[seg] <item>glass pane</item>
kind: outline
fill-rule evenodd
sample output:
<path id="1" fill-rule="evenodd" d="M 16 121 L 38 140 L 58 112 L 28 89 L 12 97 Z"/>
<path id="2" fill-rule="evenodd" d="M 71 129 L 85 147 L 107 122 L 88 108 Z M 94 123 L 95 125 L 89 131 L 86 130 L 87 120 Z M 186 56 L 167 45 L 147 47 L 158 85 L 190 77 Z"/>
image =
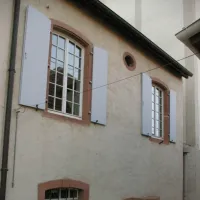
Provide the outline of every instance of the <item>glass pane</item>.
<path id="1" fill-rule="evenodd" d="M 49 95 L 54 96 L 55 85 L 50 83 L 49 86 Z"/>
<path id="2" fill-rule="evenodd" d="M 152 111 L 152 118 L 154 118 L 154 111 Z"/>
<path id="3" fill-rule="evenodd" d="M 76 45 L 75 54 L 76 56 L 81 57 L 81 49 L 77 46 Z"/>
<path id="4" fill-rule="evenodd" d="M 65 39 L 61 37 L 59 37 L 58 46 L 59 47 L 63 49 L 65 49 Z"/>
<path id="5" fill-rule="evenodd" d="M 57 64 L 57 70 L 58 72 L 63 73 L 64 69 L 64 62 L 58 61 L 57 62 L 56 66 Z"/>
<path id="6" fill-rule="evenodd" d="M 152 87 L 152 94 L 154 94 L 154 87 Z"/>
<path id="7" fill-rule="evenodd" d="M 77 68 L 81 68 L 81 59 L 77 57 L 75 57 L 75 67 Z"/>
<path id="8" fill-rule="evenodd" d="M 68 78 L 67 83 L 67 88 L 72 89 L 73 89 L 73 79 L 72 78 Z"/>
<path id="9" fill-rule="evenodd" d="M 157 104 L 156 103 L 155 108 L 156 112 L 159 112 L 159 105 Z"/>
<path id="10" fill-rule="evenodd" d="M 76 80 L 75 81 L 74 90 L 81 92 L 80 91 L 80 81 Z"/>
<path id="11" fill-rule="evenodd" d="M 152 127 L 154 127 L 154 119 L 152 119 Z"/>
<path id="12" fill-rule="evenodd" d="M 156 131 L 155 135 L 158 137 L 161 136 L 159 134 L 159 130 L 157 128 Z"/>
<path id="13" fill-rule="evenodd" d="M 156 120 L 160 120 L 160 114 L 156 112 Z"/>
<path id="14" fill-rule="evenodd" d="M 154 102 L 154 95 L 152 95 L 152 102 Z"/>
<path id="15" fill-rule="evenodd" d="M 75 68 L 74 71 L 74 77 L 79 80 L 80 80 L 81 76 L 81 70 Z"/>
<path id="16" fill-rule="evenodd" d="M 49 81 L 53 83 L 55 83 L 55 71 L 50 70 L 50 74 Z"/>
<path id="17" fill-rule="evenodd" d="M 51 53 L 51 57 L 56 58 L 57 52 L 57 48 L 54 46 L 52 46 Z"/>
<path id="18" fill-rule="evenodd" d="M 71 90 L 67 90 L 67 99 L 68 101 L 72 101 L 73 91 Z"/>
<path id="19" fill-rule="evenodd" d="M 63 74 L 59 73 L 57 73 L 57 84 L 63 86 Z"/>
<path id="20" fill-rule="evenodd" d="M 45 199 L 50 199 L 51 197 L 51 190 L 46 190 L 45 193 Z"/>
<path id="21" fill-rule="evenodd" d="M 70 198 L 78 198 L 78 190 L 72 189 L 70 191 Z"/>
<path id="22" fill-rule="evenodd" d="M 58 49 L 57 59 L 61 61 L 64 61 L 64 55 L 65 51 L 59 48 Z"/>
<path id="23" fill-rule="evenodd" d="M 154 110 L 154 106 L 155 106 L 153 102 L 152 104 L 152 110 Z"/>
<path id="24" fill-rule="evenodd" d="M 79 105 L 75 104 L 74 105 L 74 113 L 73 114 L 78 116 L 79 114 Z"/>
<path id="25" fill-rule="evenodd" d="M 79 105 L 80 101 L 80 93 L 74 92 L 74 103 L 78 103 Z"/>
<path id="26" fill-rule="evenodd" d="M 61 198 L 68 198 L 67 191 L 68 193 L 67 189 L 61 189 Z"/>
<path id="27" fill-rule="evenodd" d="M 156 95 L 159 96 L 159 90 L 160 89 L 156 88 Z"/>
<path id="28" fill-rule="evenodd" d="M 69 43 L 69 52 L 73 54 L 74 54 L 75 48 L 75 47 L 74 43 L 70 42 Z"/>
<path id="29" fill-rule="evenodd" d="M 73 77 L 74 75 L 74 68 L 70 66 L 68 66 L 68 76 L 69 76 Z"/>
<path id="30" fill-rule="evenodd" d="M 155 98 L 156 104 L 159 104 L 159 97 L 156 96 Z"/>
<path id="31" fill-rule="evenodd" d="M 69 62 L 68 60 L 69 65 L 74 66 L 74 55 L 68 54 L 69 55 L 68 58 Z"/>
<path id="32" fill-rule="evenodd" d="M 62 100 L 60 99 L 56 99 L 55 102 L 55 110 L 60 111 L 62 110 Z"/>
<path id="33" fill-rule="evenodd" d="M 55 190 L 51 190 L 51 199 L 58 199 L 59 195 L 59 190 L 57 189 L 53 189 Z"/>
<path id="34" fill-rule="evenodd" d="M 48 108 L 53 109 L 54 105 L 54 98 L 52 97 L 48 97 Z"/>
<path id="35" fill-rule="evenodd" d="M 57 46 L 57 35 L 53 34 L 52 37 L 52 44 Z"/>
<path id="36" fill-rule="evenodd" d="M 68 102 L 66 102 L 66 113 L 72 114 L 72 103 Z"/>
<path id="37" fill-rule="evenodd" d="M 55 70 L 56 66 L 56 60 L 52 58 L 51 59 L 51 64 L 50 68 L 51 70 Z"/>
<path id="38" fill-rule="evenodd" d="M 56 86 L 56 97 L 61 98 L 62 98 L 63 87 L 59 86 Z"/>
<path id="39" fill-rule="evenodd" d="M 152 128 L 152 135 L 154 135 L 154 128 Z"/>
<path id="40" fill-rule="evenodd" d="M 156 120 L 156 128 L 160 129 L 159 128 L 159 121 Z"/>

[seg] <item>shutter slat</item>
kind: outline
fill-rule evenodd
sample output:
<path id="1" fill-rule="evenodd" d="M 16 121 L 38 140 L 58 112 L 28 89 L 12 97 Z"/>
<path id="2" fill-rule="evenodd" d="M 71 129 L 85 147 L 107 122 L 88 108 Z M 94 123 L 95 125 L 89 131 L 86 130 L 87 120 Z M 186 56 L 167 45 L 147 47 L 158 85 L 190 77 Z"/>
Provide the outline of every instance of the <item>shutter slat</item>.
<path id="1" fill-rule="evenodd" d="M 170 90 L 170 142 L 174 142 L 175 144 L 176 140 L 176 92 L 172 90 Z"/>
<path id="2" fill-rule="evenodd" d="M 26 16 L 26 21 L 24 37 L 24 44 L 22 65 L 20 94 L 19 99 L 19 104 L 32 107 L 36 107 L 37 104 L 39 109 L 45 109 L 46 94 L 47 80 L 48 58 L 49 50 L 50 34 L 51 26 L 51 22 L 46 16 L 30 6 L 28 6 Z"/>
<path id="3" fill-rule="evenodd" d="M 153 135 L 152 134 L 152 124 L 151 126 L 152 120 L 152 82 L 151 78 L 147 75 L 148 74 L 142 73 L 142 135 L 149 136 Z"/>
<path id="4" fill-rule="evenodd" d="M 92 98 L 91 117 L 91 121 L 99 124 L 106 125 L 107 96 L 107 83 L 108 63 L 108 52 L 103 49 L 96 47 L 94 47 L 93 58 L 93 70 L 92 89 Z"/>

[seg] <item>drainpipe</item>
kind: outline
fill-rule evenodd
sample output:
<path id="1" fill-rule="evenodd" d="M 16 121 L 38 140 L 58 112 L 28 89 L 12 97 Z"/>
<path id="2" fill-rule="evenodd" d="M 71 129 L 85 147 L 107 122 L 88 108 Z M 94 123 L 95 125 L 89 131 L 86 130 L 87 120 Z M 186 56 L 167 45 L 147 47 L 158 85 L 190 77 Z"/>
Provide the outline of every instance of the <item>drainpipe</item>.
<path id="1" fill-rule="evenodd" d="M 18 26 L 19 22 L 20 6 L 20 0 L 13 0 L 14 9 L 13 22 L 12 35 L 11 46 L 10 59 L 8 73 L 9 73 L 8 77 L 7 96 L 5 112 L 4 132 L 3 139 L 3 149 L 2 156 L 1 175 L 1 183 L 0 194 L 1 200 L 5 200 L 6 196 L 7 173 L 8 171 L 8 160 L 9 142 L 10 134 L 11 114 L 12 108 L 13 88 L 14 82 L 15 66 L 16 52 L 17 44 Z"/>

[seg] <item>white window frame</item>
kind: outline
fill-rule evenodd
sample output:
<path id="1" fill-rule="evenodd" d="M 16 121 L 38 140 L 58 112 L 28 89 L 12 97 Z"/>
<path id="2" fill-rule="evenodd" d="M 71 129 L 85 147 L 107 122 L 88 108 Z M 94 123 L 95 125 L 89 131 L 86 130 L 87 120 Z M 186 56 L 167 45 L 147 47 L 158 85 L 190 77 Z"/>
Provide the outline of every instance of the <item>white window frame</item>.
<path id="1" fill-rule="evenodd" d="M 160 138 L 163 139 L 164 137 L 164 93 L 163 89 L 159 87 L 155 84 L 152 84 L 152 86 L 154 89 L 154 102 L 153 102 L 151 98 L 152 103 L 154 103 L 154 114 L 154 118 L 151 119 L 154 119 L 154 127 L 152 125 L 152 128 L 154 128 L 154 133 L 152 131 L 152 137 L 156 138 Z M 156 98 L 155 100 L 156 96 L 156 90 L 157 88 L 160 92 L 161 90 L 162 97 L 161 95 L 162 100 L 161 104 L 162 103 L 161 107 L 162 105 L 162 120 L 161 118 L 162 122 L 162 131 L 160 136 L 156 136 Z M 160 128 L 159 130 L 159 135 L 160 133 Z M 160 121 L 159 119 L 159 123 L 160 125 Z M 153 110 L 152 111 L 153 113 Z"/>
<path id="2" fill-rule="evenodd" d="M 52 110 L 54 109 L 48 108 L 47 109 L 49 113 L 51 113 L 72 118 L 80 120 L 82 120 L 83 109 L 82 108 L 83 100 L 83 96 L 84 90 L 83 92 L 84 78 L 84 64 L 85 50 L 83 46 L 75 40 L 70 37 L 66 34 L 64 34 L 58 31 L 54 30 L 52 33 L 52 35 L 54 34 L 61 37 L 65 39 L 65 57 L 64 64 L 63 81 L 63 85 L 62 104 L 62 111 Z M 66 113 L 67 92 L 67 79 L 69 58 L 68 59 L 69 49 L 69 43 L 70 41 L 76 45 L 81 49 L 81 70 L 80 89 L 80 95 L 79 112 L 79 116 L 73 115 L 73 112 L 74 106 L 72 106 L 72 114 Z M 74 98 L 74 91 L 73 89 L 72 102 L 73 103 Z M 54 91 L 54 96 L 51 97 L 55 98 L 56 97 L 55 92 L 55 88 Z M 52 44 L 51 42 L 51 47 L 49 48 L 52 48 Z M 48 94 L 48 98 L 50 96 L 52 96 Z M 49 55 L 50 57 L 51 60 L 51 55 Z M 50 82 L 49 80 L 48 85 Z M 57 48 L 58 50 L 58 45 Z M 57 60 L 57 57 L 56 58 Z"/>

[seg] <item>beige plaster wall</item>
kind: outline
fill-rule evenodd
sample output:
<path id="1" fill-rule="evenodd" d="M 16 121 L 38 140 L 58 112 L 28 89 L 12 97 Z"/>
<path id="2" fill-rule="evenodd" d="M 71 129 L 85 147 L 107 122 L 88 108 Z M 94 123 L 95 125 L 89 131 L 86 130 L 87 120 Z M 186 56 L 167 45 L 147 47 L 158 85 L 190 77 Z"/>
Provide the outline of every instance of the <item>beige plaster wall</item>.
<path id="1" fill-rule="evenodd" d="M 15 184 L 14 188 L 11 187 L 13 167 L 13 152 L 15 125 L 15 113 L 12 117 L 11 139 L 10 150 L 8 180 L 8 191 L 7 200 L 19 199 L 22 200 L 37 200 L 37 187 L 38 183 L 51 180 L 63 178 L 68 178 L 80 180 L 90 184 L 90 199 L 98 200 L 103 199 L 118 200 L 132 196 L 139 196 L 158 195 L 163 200 L 173 199 L 178 200 L 182 200 L 182 184 L 183 174 L 182 170 L 183 162 L 182 152 L 183 130 L 183 105 L 182 100 L 183 96 L 182 85 L 182 81 L 165 70 L 160 68 L 152 71 L 149 74 L 160 79 L 166 83 L 169 87 L 177 92 L 177 144 L 161 145 L 149 141 L 148 138 L 141 136 L 141 77 L 139 76 L 108 86 L 108 91 L 107 126 L 102 126 L 96 125 L 84 126 L 69 122 L 62 122 L 42 116 L 42 112 L 27 108 L 19 114 L 18 133 L 16 157 L 15 180 Z M 94 45 L 106 49 L 109 53 L 108 82 L 112 82 L 126 77 L 131 76 L 155 67 L 156 63 L 132 46 L 126 40 L 104 26 L 102 22 L 94 19 L 81 10 L 63 0 L 22 0 L 20 18 L 18 41 L 14 96 L 13 108 L 18 107 L 19 86 L 25 15 L 25 8 L 30 4 L 48 16 L 66 23 L 81 32 L 92 41 Z M 123 63 L 122 56 L 125 51 L 128 51 L 134 55 L 137 62 L 137 67 L 135 71 L 131 72 L 127 70 Z M 45 8 L 49 4 L 49 9 Z"/>

